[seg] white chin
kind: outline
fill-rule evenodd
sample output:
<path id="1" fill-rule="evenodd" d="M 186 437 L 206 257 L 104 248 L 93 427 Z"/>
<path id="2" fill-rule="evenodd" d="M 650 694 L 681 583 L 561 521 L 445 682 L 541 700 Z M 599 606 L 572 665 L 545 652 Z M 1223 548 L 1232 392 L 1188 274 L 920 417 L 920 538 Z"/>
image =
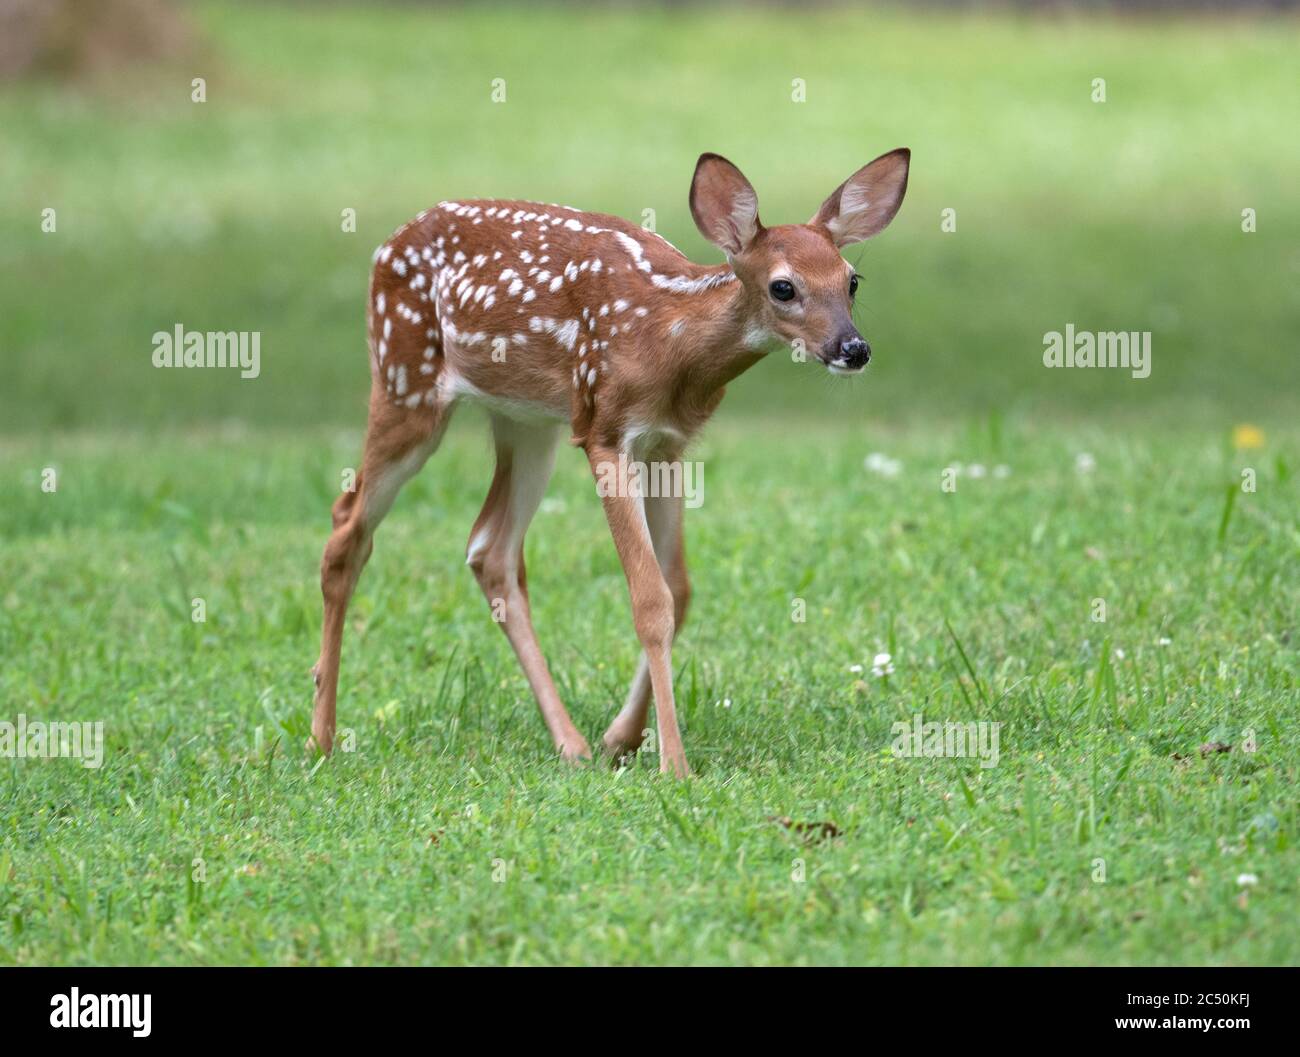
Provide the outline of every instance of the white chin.
<path id="1" fill-rule="evenodd" d="M 827 364 L 828 371 L 838 375 L 857 375 L 862 373 L 866 366 L 854 368 L 833 364 Z"/>

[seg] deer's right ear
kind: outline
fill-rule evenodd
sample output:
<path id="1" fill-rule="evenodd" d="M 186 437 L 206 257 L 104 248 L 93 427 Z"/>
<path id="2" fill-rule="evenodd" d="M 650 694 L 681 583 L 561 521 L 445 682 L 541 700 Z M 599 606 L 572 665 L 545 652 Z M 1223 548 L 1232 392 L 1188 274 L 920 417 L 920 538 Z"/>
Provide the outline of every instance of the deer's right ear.
<path id="1" fill-rule="evenodd" d="M 693 217 L 701 234 L 730 257 L 740 253 L 752 242 L 761 228 L 758 216 L 757 196 L 753 188 L 738 168 L 720 155 L 705 152 L 698 160 L 692 183 L 689 202 Z"/>

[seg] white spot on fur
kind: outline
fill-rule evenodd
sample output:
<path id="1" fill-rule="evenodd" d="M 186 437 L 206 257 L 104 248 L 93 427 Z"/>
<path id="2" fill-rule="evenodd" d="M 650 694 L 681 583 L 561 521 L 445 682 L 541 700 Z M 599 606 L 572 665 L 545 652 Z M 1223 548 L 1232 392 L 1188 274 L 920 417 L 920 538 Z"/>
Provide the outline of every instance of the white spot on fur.
<path id="1" fill-rule="evenodd" d="M 725 272 L 692 279 L 682 276 L 667 276 L 656 274 L 651 275 L 651 281 L 657 287 L 675 292 L 692 294 L 702 292 L 722 284 L 734 281 L 736 277 L 732 272 Z"/>
<path id="2" fill-rule="evenodd" d="M 557 340 L 568 349 L 572 350 L 578 335 L 579 325 L 577 319 L 566 321 L 555 333 Z"/>

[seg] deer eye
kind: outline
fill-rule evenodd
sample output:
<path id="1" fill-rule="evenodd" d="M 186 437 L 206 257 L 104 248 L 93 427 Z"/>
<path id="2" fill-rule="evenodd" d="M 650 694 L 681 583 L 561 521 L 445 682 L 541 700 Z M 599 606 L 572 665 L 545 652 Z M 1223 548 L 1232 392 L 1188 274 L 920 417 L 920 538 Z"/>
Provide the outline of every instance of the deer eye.
<path id="1" fill-rule="evenodd" d="M 859 277 L 855 274 L 850 278 L 849 289 L 849 294 L 850 298 L 855 297 L 859 283 Z"/>
<path id="2" fill-rule="evenodd" d="M 784 302 L 792 300 L 795 296 L 795 289 L 792 283 L 783 279 L 772 282 L 769 288 L 771 296 L 776 300 Z"/>

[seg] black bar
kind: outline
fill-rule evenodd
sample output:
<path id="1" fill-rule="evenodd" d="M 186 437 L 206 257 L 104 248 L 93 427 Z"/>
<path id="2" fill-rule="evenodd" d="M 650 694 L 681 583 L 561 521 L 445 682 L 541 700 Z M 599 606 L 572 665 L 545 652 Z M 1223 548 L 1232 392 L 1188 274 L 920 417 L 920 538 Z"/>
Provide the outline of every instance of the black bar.
<path id="1" fill-rule="evenodd" d="M 1293 1039 L 1298 970 L 1255 968 L 808 969 L 802 970 L 536 970 L 405 968 L 100 968 L 0 969 L 0 1017 L 6 1042 L 68 1043 L 83 1048 L 102 1043 L 240 1045 L 273 1041 L 368 1045 L 416 1032 L 432 1041 L 453 1033 L 496 1043 L 514 1036 L 528 1042 L 593 1032 L 610 1042 L 632 1037 L 669 1039 L 688 1023 L 692 1050 L 708 1039 L 772 1041 L 774 1031 L 802 1033 L 835 1025 L 868 1040 L 899 1034 L 919 1040 L 950 1038 L 1093 1041 L 1160 1039 L 1184 1046 L 1199 1038 L 1215 1046 Z M 51 1019 L 68 1021 L 76 994 L 78 1024 L 98 1016 L 129 1022 L 127 1027 L 52 1026 Z M 101 1000 L 98 996 L 138 996 L 135 1005 Z"/>

